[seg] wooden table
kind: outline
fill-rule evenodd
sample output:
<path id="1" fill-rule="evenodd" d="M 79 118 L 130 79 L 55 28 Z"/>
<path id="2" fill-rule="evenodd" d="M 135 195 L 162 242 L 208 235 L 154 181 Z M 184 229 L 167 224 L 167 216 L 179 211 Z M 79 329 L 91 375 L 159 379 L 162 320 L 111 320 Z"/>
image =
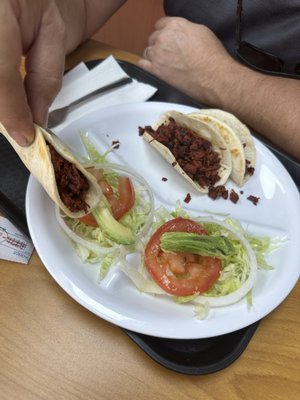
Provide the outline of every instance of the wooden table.
<path id="1" fill-rule="evenodd" d="M 187 376 L 170 371 L 153 361 L 123 333 L 121 329 L 97 317 L 72 300 L 54 281 L 43 266 L 37 254 L 34 253 L 28 266 L 0 260 L 0 400 L 59 400 L 140 399 L 144 400 L 163 399 L 210 400 L 214 399 L 231 400 L 241 399 L 246 400 L 268 399 L 295 400 L 300 398 L 300 286 L 299 282 L 286 300 L 273 312 L 262 321 L 245 351 L 238 360 L 222 371 L 203 376 Z M 137 60 L 136 56 L 109 48 L 94 41 L 88 41 L 67 59 L 67 68 L 81 61 L 104 57 L 111 53 L 118 58 L 133 62 Z"/>

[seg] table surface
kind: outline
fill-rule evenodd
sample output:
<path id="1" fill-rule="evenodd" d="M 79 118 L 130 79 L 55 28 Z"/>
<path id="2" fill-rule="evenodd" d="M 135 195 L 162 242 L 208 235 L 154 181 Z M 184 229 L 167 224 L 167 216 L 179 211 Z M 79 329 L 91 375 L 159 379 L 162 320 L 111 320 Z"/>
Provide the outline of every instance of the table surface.
<path id="1" fill-rule="evenodd" d="M 35 251 L 29 264 L 24 265 L 0 260 L 0 396 L 1 400 L 22 399 L 26 400 L 37 399 L 52 400 L 85 399 L 150 399 L 210 399 L 250 400 L 257 399 L 299 399 L 300 387 L 300 281 L 285 301 L 262 321 L 245 351 L 235 362 L 225 369 L 209 375 L 189 376 L 173 372 L 157 364 L 126 336 L 122 330 L 92 314 L 77 303 L 64 292 L 51 277 L 43 266 Z M 112 53 L 116 58 L 135 63 L 139 57 L 90 40 L 84 44 L 67 58 L 67 69 L 80 62 L 105 57 Z"/>

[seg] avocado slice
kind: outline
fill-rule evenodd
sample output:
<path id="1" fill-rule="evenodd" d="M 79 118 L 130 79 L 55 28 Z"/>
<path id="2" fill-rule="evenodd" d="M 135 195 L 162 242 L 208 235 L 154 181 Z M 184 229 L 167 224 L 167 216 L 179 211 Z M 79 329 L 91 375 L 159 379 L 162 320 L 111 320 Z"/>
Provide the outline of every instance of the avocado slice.
<path id="1" fill-rule="evenodd" d="M 109 208 L 104 205 L 100 205 L 92 213 L 98 224 L 104 233 L 108 238 L 116 243 L 125 245 L 129 245 L 135 243 L 135 239 L 134 235 L 131 230 L 123 225 L 114 218 L 109 209 Z"/>

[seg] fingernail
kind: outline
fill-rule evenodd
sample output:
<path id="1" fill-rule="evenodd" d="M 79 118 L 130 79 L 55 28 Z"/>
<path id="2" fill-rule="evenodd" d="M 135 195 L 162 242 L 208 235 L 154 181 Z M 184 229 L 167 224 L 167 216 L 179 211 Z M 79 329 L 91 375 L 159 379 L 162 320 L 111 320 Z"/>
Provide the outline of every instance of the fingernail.
<path id="1" fill-rule="evenodd" d="M 48 125 L 48 119 L 49 115 L 47 111 L 45 118 L 44 117 L 44 122 L 43 127 L 47 127 Z"/>
<path id="2" fill-rule="evenodd" d="M 41 126 L 46 127 L 48 122 L 48 110 L 49 108 L 48 103 L 44 102 L 46 101 L 41 100 L 38 104 L 37 106 L 36 104 L 33 110 L 33 119 L 35 123 Z"/>
<path id="3" fill-rule="evenodd" d="M 34 134 L 30 136 L 26 135 L 22 132 L 18 131 L 10 131 L 9 133 L 10 135 L 19 145 L 24 147 L 29 145 L 33 142 L 34 138 Z"/>

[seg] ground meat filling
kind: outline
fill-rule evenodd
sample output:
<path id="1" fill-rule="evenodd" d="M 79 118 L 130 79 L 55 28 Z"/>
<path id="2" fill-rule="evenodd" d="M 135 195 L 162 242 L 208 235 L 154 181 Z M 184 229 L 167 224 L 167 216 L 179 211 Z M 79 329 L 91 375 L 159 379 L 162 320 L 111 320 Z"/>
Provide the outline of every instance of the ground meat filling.
<path id="1" fill-rule="evenodd" d="M 211 143 L 204 139 L 188 128 L 178 126 L 173 118 L 170 118 L 168 124 L 162 124 L 156 131 L 148 126 L 144 128 L 153 138 L 168 148 L 174 156 L 179 165 L 190 178 L 204 188 L 214 186 L 220 179 L 219 172 L 221 159 L 219 154 L 213 150 Z M 142 129 L 140 129 L 140 133 L 142 133 Z"/>
<path id="2" fill-rule="evenodd" d="M 89 188 L 89 183 L 85 176 L 76 168 L 74 164 L 66 160 L 56 151 L 52 145 L 48 144 L 51 156 L 51 160 L 53 164 L 58 191 L 60 195 L 62 201 L 68 209 L 72 212 L 77 212 L 82 211 L 87 212 L 89 206 L 84 200 L 87 192 Z"/>
<path id="3" fill-rule="evenodd" d="M 246 160 L 245 175 L 247 174 L 251 176 L 254 174 L 255 168 L 250 165 L 252 163 L 248 160 Z"/>
<path id="4" fill-rule="evenodd" d="M 251 195 L 247 197 L 247 200 L 251 201 L 255 206 L 257 205 L 260 199 L 261 198 Z"/>

